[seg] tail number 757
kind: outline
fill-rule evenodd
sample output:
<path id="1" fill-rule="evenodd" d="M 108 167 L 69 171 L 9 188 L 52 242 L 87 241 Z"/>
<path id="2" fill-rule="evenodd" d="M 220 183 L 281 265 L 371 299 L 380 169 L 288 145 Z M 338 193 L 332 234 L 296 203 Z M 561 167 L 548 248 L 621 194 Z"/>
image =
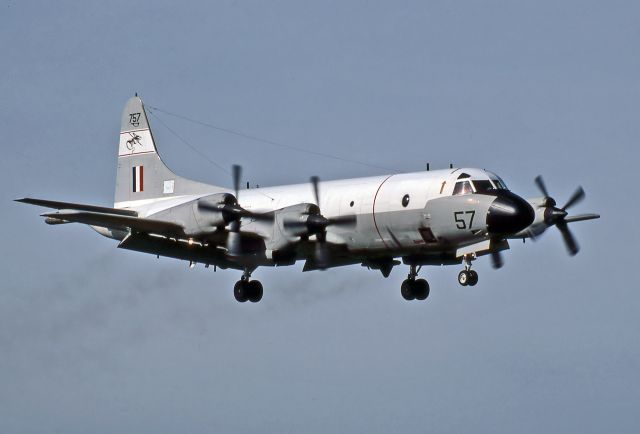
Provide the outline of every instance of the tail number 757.
<path id="1" fill-rule="evenodd" d="M 473 222 L 475 215 L 475 211 L 458 211 L 454 213 L 454 219 L 456 223 L 456 227 L 459 229 L 472 229 Z"/>

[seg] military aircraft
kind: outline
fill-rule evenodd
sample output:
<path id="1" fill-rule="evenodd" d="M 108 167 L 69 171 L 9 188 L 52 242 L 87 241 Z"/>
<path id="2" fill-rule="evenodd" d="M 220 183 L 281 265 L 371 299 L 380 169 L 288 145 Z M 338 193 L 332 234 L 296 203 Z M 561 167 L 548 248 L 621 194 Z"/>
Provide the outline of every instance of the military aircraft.
<path id="1" fill-rule="evenodd" d="M 401 296 L 407 300 L 425 300 L 431 291 L 428 282 L 417 277 L 422 266 L 463 264 L 457 280 L 461 286 L 476 286 L 479 276 L 472 268 L 472 260 L 489 254 L 496 269 L 503 265 L 501 252 L 509 247 L 508 239 L 536 238 L 553 225 L 559 229 L 570 254 L 575 255 L 580 250 L 568 227 L 568 223 L 599 218 L 597 214 L 568 215 L 567 210 L 585 197 L 584 191 L 579 187 L 562 208 L 550 196 L 541 177 L 534 179 L 543 196 L 526 200 L 510 191 L 499 175 L 483 169 L 457 168 L 322 182 L 315 176 L 306 184 L 240 189 L 241 167 L 232 166 L 233 189 L 204 184 L 177 176 L 165 165 L 158 154 L 142 100 L 136 96 L 126 102 L 121 122 L 114 205 L 109 207 L 27 198 L 17 201 L 58 210 L 42 214 L 48 224 L 82 223 L 88 225 L 102 235 L 119 241 L 120 248 L 180 259 L 216 268 L 241 270 L 243 275 L 234 287 L 234 296 L 238 302 L 259 302 L 263 295 L 263 285 L 251 275 L 259 266 L 284 266 L 305 260 L 303 271 L 328 269 L 333 267 L 360 264 L 388 276 L 393 267 L 403 263 L 409 267 L 408 278 L 401 284 Z"/>

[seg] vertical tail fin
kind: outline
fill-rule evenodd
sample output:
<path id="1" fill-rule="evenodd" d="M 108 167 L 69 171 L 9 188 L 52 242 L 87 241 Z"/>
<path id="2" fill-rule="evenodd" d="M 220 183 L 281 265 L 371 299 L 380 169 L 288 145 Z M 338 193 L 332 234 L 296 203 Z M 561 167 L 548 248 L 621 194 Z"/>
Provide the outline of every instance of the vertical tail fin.
<path id="1" fill-rule="evenodd" d="M 213 193 L 224 189 L 204 184 L 176 176 L 162 161 L 157 150 L 142 100 L 136 96 L 128 100 L 122 114 L 119 144 L 114 206 L 117 208 L 134 207 L 148 203 L 150 199 L 157 199 L 185 195 Z"/>

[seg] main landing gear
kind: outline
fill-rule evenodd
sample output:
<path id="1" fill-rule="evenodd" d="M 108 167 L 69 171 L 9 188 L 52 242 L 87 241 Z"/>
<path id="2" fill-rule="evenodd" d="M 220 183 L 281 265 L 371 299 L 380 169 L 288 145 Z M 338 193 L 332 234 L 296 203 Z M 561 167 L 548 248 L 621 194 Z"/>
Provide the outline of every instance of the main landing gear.
<path id="1" fill-rule="evenodd" d="M 458 276 L 458 281 L 461 286 L 475 286 L 478 282 L 478 273 L 471 269 L 471 263 L 472 259 L 469 255 L 465 255 L 463 259 L 465 265 L 465 269 L 460 272 Z"/>
<path id="2" fill-rule="evenodd" d="M 424 279 L 416 279 L 419 269 L 414 265 L 410 265 L 410 271 L 407 279 L 402 282 L 401 289 L 401 295 L 406 300 L 425 300 L 429 296 L 430 288 L 428 282 Z"/>
<path id="3" fill-rule="evenodd" d="M 249 301 L 256 303 L 262 299 L 263 293 L 263 287 L 259 280 L 249 280 L 251 272 L 245 271 L 242 277 L 234 286 L 234 296 L 237 301 L 242 303 Z"/>

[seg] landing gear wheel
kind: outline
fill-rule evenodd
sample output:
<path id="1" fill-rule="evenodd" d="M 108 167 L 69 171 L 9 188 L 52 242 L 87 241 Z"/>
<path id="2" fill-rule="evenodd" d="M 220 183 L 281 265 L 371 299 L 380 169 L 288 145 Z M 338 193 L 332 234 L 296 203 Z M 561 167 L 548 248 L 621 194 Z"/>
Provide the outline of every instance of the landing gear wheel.
<path id="1" fill-rule="evenodd" d="M 249 294 L 247 282 L 243 280 L 238 280 L 234 286 L 234 296 L 237 301 L 242 303 L 246 302 L 249 298 Z"/>
<path id="2" fill-rule="evenodd" d="M 477 272 L 473 270 L 469 270 L 469 276 L 468 285 L 471 286 L 475 286 L 478 282 L 478 274 Z"/>
<path id="3" fill-rule="evenodd" d="M 425 300 L 429 296 L 430 288 L 428 282 L 424 279 L 418 279 L 413 283 L 415 298 L 418 300 Z"/>
<path id="4" fill-rule="evenodd" d="M 260 282 L 256 280 L 251 280 L 253 281 L 248 282 L 247 286 L 249 295 L 248 296 L 248 300 L 254 303 L 258 302 L 262 299 L 263 293 L 263 287 Z"/>
<path id="5" fill-rule="evenodd" d="M 459 273 L 458 277 L 458 281 L 460 285 L 465 286 L 469 285 L 469 282 L 471 278 L 470 273 L 469 271 L 465 270 L 464 270 Z"/>
<path id="6" fill-rule="evenodd" d="M 415 281 L 413 280 L 407 279 L 405 280 L 404 280 L 401 286 L 401 294 L 404 299 L 410 301 L 410 300 L 414 300 L 416 298 L 416 294 L 414 292 Z"/>

